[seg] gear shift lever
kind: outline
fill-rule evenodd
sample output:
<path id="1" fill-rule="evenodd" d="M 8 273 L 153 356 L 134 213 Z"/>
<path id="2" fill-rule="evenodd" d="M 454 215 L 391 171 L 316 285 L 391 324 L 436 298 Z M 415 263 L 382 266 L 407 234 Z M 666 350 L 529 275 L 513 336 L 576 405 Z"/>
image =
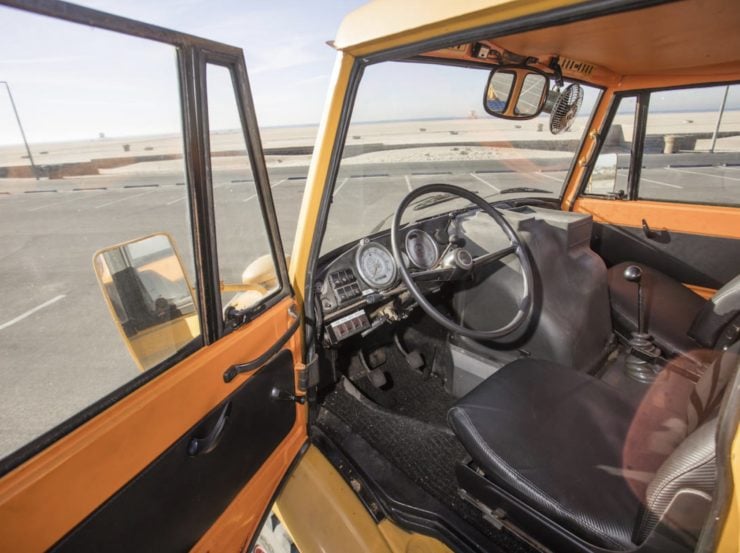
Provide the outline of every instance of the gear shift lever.
<path id="1" fill-rule="evenodd" d="M 626 369 L 629 377 L 642 382 L 653 382 L 657 371 L 655 363 L 662 353 L 654 343 L 651 335 L 647 333 L 646 322 L 647 312 L 645 308 L 644 295 L 642 284 L 642 269 L 636 265 L 629 265 L 624 272 L 624 278 L 629 282 L 637 283 L 637 330 L 633 332 L 629 341 L 630 352 L 626 360 Z"/>

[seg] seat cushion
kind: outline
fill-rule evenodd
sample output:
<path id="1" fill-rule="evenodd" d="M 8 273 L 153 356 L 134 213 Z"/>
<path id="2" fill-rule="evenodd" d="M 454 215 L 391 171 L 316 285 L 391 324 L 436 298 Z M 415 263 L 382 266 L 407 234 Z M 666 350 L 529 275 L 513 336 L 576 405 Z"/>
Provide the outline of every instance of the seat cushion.
<path id="1" fill-rule="evenodd" d="M 623 273 L 627 266 L 635 264 L 643 270 L 642 284 L 645 295 L 647 314 L 647 329 L 667 356 L 682 355 L 692 356 L 697 350 L 701 350 L 702 346 L 689 336 L 688 332 L 696 316 L 705 304 L 706 300 L 677 281 L 658 271 L 640 263 L 623 262 L 608 269 L 608 281 L 613 323 L 616 330 L 626 338 L 630 337 L 631 332 L 637 330 L 637 285 L 624 279 Z"/>
<path id="2" fill-rule="evenodd" d="M 628 478 L 644 480 L 650 476 L 624 462 L 623 452 L 634 410 L 613 387 L 586 374 L 542 360 L 522 359 L 505 366 L 456 403 L 448 413 L 448 422 L 469 453 L 489 479 L 550 518 L 593 544 L 611 548 L 627 548 L 632 546 L 631 538 L 642 499 Z M 466 490 L 474 495 L 476 490 Z"/>

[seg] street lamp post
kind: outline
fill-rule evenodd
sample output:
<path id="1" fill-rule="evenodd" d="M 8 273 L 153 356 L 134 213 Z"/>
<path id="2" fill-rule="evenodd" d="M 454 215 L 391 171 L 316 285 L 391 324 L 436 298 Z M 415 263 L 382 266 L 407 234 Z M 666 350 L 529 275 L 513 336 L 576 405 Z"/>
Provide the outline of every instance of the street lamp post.
<path id="1" fill-rule="evenodd" d="M 36 179 L 39 180 L 38 172 L 32 156 L 30 148 L 28 143 L 26 137 L 14 100 L 9 85 L 6 81 L 0 81 L 0 84 L 4 84 L 7 90 L 11 105 L 21 133 L 30 163 L 31 163 L 33 173 Z"/>

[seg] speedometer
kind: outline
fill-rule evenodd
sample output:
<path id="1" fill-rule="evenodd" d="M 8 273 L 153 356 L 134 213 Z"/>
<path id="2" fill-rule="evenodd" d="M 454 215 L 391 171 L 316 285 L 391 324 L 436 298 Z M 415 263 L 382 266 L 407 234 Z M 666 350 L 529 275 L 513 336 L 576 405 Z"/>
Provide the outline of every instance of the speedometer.
<path id="1" fill-rule="evenodd" d="M 389 251 L 380 244 L 373 242 L 364 242 L 360 246 L 357 252 L 356 259 L 356 265 L 359 275 L 367 284 L 376 289 L 384 289 L 393 285 L 396 280 L 397 270 L 395 262 Z"/>
<path id="2" fill-rule="evenodd" d="M 439 254 L 437 245 L 433 238 L 427 233 L 418 229 L 413 229 L 407 233 L 405 241 L 405 247 L 407 254 L 414 265 L 419 268 L 426 270 L 432 268 L 438 260 Z"/>

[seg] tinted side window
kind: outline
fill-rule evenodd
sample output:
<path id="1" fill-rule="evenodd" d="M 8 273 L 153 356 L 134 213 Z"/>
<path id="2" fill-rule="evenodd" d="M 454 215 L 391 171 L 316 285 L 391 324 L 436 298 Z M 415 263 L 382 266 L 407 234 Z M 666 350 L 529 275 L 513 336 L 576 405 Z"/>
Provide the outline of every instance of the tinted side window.
<path id="1" fill-rule="evenodd" d="M 638 199 L 724 205 L 740 205 L 740 85 L 723 85 L 652 92 L 650 95 L 642 169 L 638 189 Z"/>
<path id="2" fill-rule="evenodd" d="M 0 37 L 5 63 L 0 63 L 4 83 L 0 84 L 0 279 L 3 299 L 0 306 L 0 453 L 2 458 L 161 362 L 174 364 L 174 354 L 186 343 L 195 348 L 201 342 L 197 306 L 190 301 L 188 285 L 197 287 L 193 261 L 191 229 L 183 157 L 183 139 L 176 53 L 170 46 L 3 8 L 0 13 L 6 31 Z M 124 287 L 112 287 L 119 269 L 111 251 L 101 272 L 103 287 L 110 285 L 110 302 L 106 302 L 96 278 L 92 257 L 100 250 L 121 243 L 132 268 L 140 271 L 139 285 L 150 292 L 147 315 L 158 317 L 160 304 L 176 314 L 189 334 L 184 340 L 165 340 L 163 333 L 149 333 L 157 321 L 131 323 L 139 314 L 122 310 Z M 162 232 L 169 236 L 180 254 L 186 278 L 160 279 L 169 255 L 161 240 L 146 250 L 130 241 Z M 146 341 L 142 348 L 154 353 L 137 365 L 111 315 L 121 319 L 125 332 Z M 21 124 L 15 117 L 11 95 Z"/>

